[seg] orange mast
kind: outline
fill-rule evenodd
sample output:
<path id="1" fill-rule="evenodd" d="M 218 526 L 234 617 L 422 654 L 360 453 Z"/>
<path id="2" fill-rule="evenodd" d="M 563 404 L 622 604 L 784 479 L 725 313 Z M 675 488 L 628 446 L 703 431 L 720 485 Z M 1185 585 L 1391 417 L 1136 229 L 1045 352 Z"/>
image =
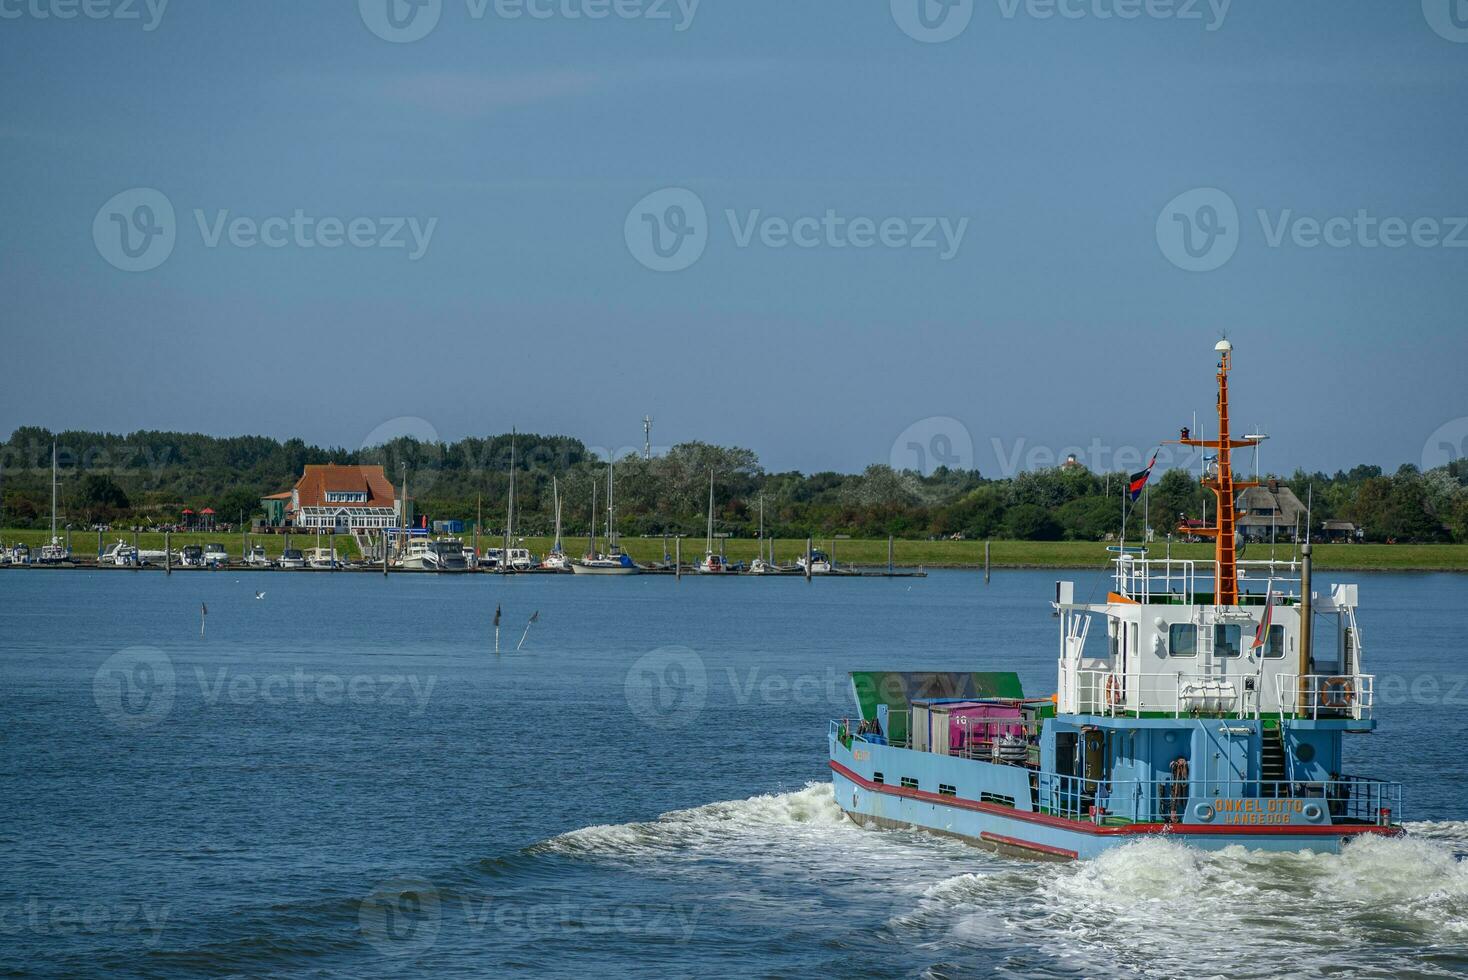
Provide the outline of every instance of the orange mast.
<path id="1" fill-rule="evenodd" d="M 1215 605 L 1238 605 L 1235 495 L 1240 490 L 1259 485 L 1256 481 L 1236 481 L 1233 477 L 1231 462 L 1231 449 L 1255 446 L 1255 439 L 1231 440 L 1229 423 L 1228 374 L 1231 368 L 1232 343 L 1223 339 L 1214 348 L 1220 355 L 1217 374 L 1218 387 L 1217 404 L 1219 435 L 1217 440 L 1190 439 L 1187 430 L 1177 444 L 1217 450 L 1217 458 L 1211 473 L 1206 471 L 1201 483 L 1214 492 L 1217 502 L 1217 523 L 1212 527 L 1183 529 L 1215 539 Z"/>

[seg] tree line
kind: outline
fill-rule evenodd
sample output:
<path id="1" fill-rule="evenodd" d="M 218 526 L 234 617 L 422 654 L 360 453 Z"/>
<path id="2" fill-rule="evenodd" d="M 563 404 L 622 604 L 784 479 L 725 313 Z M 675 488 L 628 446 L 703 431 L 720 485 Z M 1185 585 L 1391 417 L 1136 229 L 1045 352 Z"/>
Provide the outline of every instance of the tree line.
<path id="1" fill-rule="evenodd" d="M 307 463 L 380 464 L 399 490 L 406 476 L 416 512 L 432 518 L 472 521 L 482 512 L 486 532 L 504 528 L 513 447 L 518 533 L 545 534 L 552 529 L 554 488 L 559 489 L 566 535 L 586 535 L 592 516 L 592 486 L 597 486 L 597 522 L 604 523 L 606 460 L 596 458 L 579 439 L 520 433 L 430 443 L 407 437 L 360 450 L 306 445 L 302 440 L 145 431 L 122 435 L 22 427 L 1 446 L 3 526 L 40 528 L 49 522 L 52 443 L 56 443 L 62 523 L 145 527 L 178 523 L 182 510 L 213 508 L 221 522 L 247 521 L 261 512 L 260 497 L 291 488 Z M 1023 472 L 1011 478 L 985 478 L 979 471 L 939 468 L 928 474 L 873 464 L 860 473 L 766 471 L 752 450 L 689 441 L 649 459 L 630 453 L 615 463 L 617 529 L 624 535 L 688 534 L 699 538 L 706 529 L 709 471 L 714 473 L 715 531 L 745 538 L 756 535 L 763 501 L 765 533 L 787 538 L 809 536 L 1010 538 L 1028 540 L 1102 540 L 1120 533 L 1127 475 L 1070 466 Z M 1277 479 L 1312 504 L 1312 524 L 1335 518 L 1356 524 L 1368 541 L 1468 541 L 1468 459 L 1423 473 L 1408 464 L 1390 474 L 1368 464 L 1332 474 L 1296 472 Z M 1145 510 L 1159 535 L 1213 510 L 1212 496 L 1191 473 L 1172 469 L 1153 478 Z M 1127 537 L 1140 536 L 1143 511 L 1139 502 L 1128 517 Z"/>

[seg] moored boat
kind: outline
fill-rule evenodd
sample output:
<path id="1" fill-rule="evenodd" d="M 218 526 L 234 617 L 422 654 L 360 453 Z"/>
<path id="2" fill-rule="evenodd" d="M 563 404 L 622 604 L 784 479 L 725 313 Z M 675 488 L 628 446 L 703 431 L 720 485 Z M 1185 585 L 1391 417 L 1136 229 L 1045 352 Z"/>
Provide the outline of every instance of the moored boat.
<path id="1" fill-rule="evenodd" d="M 1016 673 L 852 673 L 858 715 L 830 724 L 828 742 L 835 800 L 854 821 L 878 827 L 919 827 L 1015 855 L 1052 859 L 1088 858 L 1144 836 L 1161 834 L 1198 848 L 1333 851 L 1362 836 L 1402 834 L 1402 788 L 1396 782 L 1346 774 L 1345 738 L 1375 731 L 1373 676 L 1364 672 L 1357 585 L 1340 584 L 1315 592 L 1308 542 L 1297 561 L 1242 561 L 1237 554 L 1235 495 L 1253 483 L 1233 477 L 1230 451 L 1255 445 L 1229 434 L 1228 382 L 1233 346 L 1218 344 L 1218 437 L 1203 441 L 1185 429 L 1177 443 L 1216 452 L 1202 482 L 1216 497 L 1215 525 L 1202 530 L 1215 544 L 1212 562 L 1150 558 L 1119 547 L 1105 601 L 1078 600 L 1074 582 L 1057 582 L 1052 604 L 1058 619 L 1058 691 L 1051 698 L 1026 699 Z"/>

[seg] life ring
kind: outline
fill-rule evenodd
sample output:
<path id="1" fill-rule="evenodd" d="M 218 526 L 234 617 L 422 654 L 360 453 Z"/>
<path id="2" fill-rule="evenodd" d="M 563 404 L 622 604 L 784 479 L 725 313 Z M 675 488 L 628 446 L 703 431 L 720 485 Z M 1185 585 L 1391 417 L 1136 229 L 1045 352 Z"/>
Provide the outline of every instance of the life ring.
<path id="1" fill-rule="evenodd" d="M 1350 679 L 1342 677 L 1327 678 L 1321 686 L 1319 693 L 1319 700 L 1322 707 L 1347 707 L 1354 703 L 1354 692 Z"/>
<path id="2" fill-rule="evenodd" d="M 1194 815 L 1197 820 L 1201 822 L 1209 822 L 1215 817 L 1215 811 L 1208 803 L 1200 803 L 1195 805 L 1194 810 Z"/>
<path id="3" fill-rule="evenodd" d="M 1303 814 L 1306 819 L 1312 822 L 1319 822 L 1323 816 L 1323 811 L 1317 804 L 1309 803 L 1303 809 Z"/>
<path id="4" fill-rule="evenodd" d="M 1105 688 L 1107 706 L 1113 708 L 1122 702 L 1123 698 L 1121 685 L 1119 680 L 1116 675 L 1112 674 L 1107 677 Z"/>

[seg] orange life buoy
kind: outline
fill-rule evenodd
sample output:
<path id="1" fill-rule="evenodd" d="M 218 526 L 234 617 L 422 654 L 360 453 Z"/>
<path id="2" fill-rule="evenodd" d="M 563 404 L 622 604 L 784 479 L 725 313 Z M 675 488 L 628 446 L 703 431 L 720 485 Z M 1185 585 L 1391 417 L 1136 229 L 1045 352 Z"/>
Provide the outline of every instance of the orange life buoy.
<path id="1" fill-rule="evenodd" d="M 1354 701 L 1354 692 L 1350 679 L 1342 677 L 1326 679 L 1319 690 L 1319 698 L 1321 706 L 1330 707 L 1349 707 Z"/>

